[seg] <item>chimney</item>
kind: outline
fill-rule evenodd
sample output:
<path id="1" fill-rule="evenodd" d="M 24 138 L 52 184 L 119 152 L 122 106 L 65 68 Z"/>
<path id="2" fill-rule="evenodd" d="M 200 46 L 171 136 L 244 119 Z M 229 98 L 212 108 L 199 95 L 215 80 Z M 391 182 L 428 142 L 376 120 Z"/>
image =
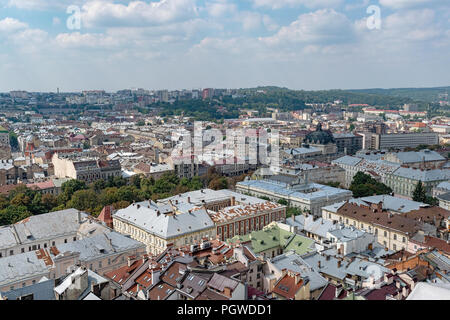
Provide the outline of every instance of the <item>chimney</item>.
<path id="1" fill-rule="evenodd" d="M 318 267 L 320 270 L 321 266 L 321 261 L 319 259 L 318 263 Z"/>
<path id="2" fill-rule="evenodd" d="M 337 285 L 335 291 L 335 298 L 337 299 L 342 291 L 343 287 L 342 289 L 342 285 Z"/>
<path id="3" fill-rule="evenodd" d="M 236 201 L 235 196 L 232 196 L 231 201 L 231 206 L 235 206 L 236 205 Z"/>
<path id="4" fill-rule="evenodd" d="M 187 198 L 187 202 L 190 203 L 191 203 L 191 199 L 189 195 Z"/>
<path id="5" fill-rule="evenodd" d="M 294 278 L 296 286 L 302 279 L 299 273 L 295 273 Z"/>
<path id="6" fill-rule="evenodd" d="M 127 264 L 129 268 L 132 264 L 134 259 L 133 258 L 129 256 L 127 259 Z"/>
<path id="7" fill-rule="evenodd" d="M 78 223 L 81 224 L 81 213 L 78 209 L 78 214 L 77 212 L 78 216 Z"/>
<path id="8" fill-rule="evenodd" d="M 160 270 L 156 270 L 152 269 L 151 272 L 152 285 L 153 284 L 155 284 L 159 282 L 160 274 Z"/>
<path id="9" fill-rule="evenodd" d="M 341 266 L 341 260 L 338 260 L 337 263 L 337 267 L 340 268 Z"/>

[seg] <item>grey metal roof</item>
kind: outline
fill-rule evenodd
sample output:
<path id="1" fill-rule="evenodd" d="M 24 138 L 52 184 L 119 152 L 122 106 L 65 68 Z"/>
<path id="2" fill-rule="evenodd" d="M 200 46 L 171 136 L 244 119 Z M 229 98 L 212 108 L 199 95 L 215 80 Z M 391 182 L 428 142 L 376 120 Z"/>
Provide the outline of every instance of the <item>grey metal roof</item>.
<path id="1" fill-rule="evenodd" d="M 313 201 L 317 199 L 323 199 L 329 197 L 333 197 L 347 195 L 352 195 L 351 191 L 313 183 L 295 186 L 295 189 L 291 189 L 288 184 L 271 180 L 249 180 L 247 181 L 242 181 L 237 183 L 238 186 L 245 188 L 249 187 L 253 189 L 271 193 L 281 198 L 289 197 L 295 200 L 295 198 L 305 200 Z M 303 192 L 308 190 L 316 190 L 312 192 Z"/>
<path id="2" fill-rule="evenodd" d="M 407 152 L 401 152 L 395 153 L 396 156 L 401 163 L 413 163 L 425 161 L 425 162 L 432 161 L 443 161 L 446 159 L 436 151 L 426 150 L 420 150 L 422 151 L 414 152 L 415 151 Z"/>
<path id="3" fill-rule="evenodd" d="M 375 275 L 381 277 L 383 273 L 390 273 L 390 270 L 380 265 L 380 264 L 369 261 L 364 260 L 357 257 L 353 258 L 352 261 L 343 260 L 341 263 L 341 267 L 338 267 L 338 259 L 332 256 L 330 256 L 327 261 L 326 256 L 323 256 L 318 253 L 308 255 L 304 255 L 303 259 L 314 268 L 319 272 L 329 275 L 338 279 L 345 279 L 348 274 L 361 276 L 364 280 L 370 277 L 375 269 L 381 272 L 375 272 L 374 276 Z M 320 269 L 318 263 L 320 260 Z"/>
<path id="4" fill-rule="evenodd" d="M 301 258 L 301 256 L 292 251 L 289 251 L 270 260 L 273 265 L 280 270 L 287 269 L 294 272 L 298 272 L 303 277 L 308 277 L 310 281 L 310 289 L 315 290 L 325 286 L 329 282 L 306 262 Z"/>
<path id="5" fill-rule="evenodd" d="M 301 228 L 300 231 L 304 230 L 305 231 L 318 235 L 324 238 L 326 238 L 328 232 L 337 228 L 337 226 L 331 220 L 327 220 L 320 218 L 316 218 L 312 215 L 308 215 L 308 218 L 303 215 L 295 216 L 295 221 L 291 218 L 286 220 L 286 224 L 293 226 L 297 226 Z"/>
<path id="6" fill-rule="evenodd" d="M 338 164 L 353 166 L 357 165 L 358 163 L 362 161 L 362 159 L 357 157 L 349 156 L 344 156 L 342 157 L 332 161 L 332 164 L 335 164 L 340 165 Z"/>
<path id="7" fill-rule="evenodd" d="M 435 187 L 438 189 L 446 190 L 450 191 L 450 181 L 445 181 L 440 183 Z"/>
<path id="8" fill-rule="evenodd" d="M 7 292 L 1 292 L 0 295 L 7 298 L 9 300 L 16 300 L 21 297 L 26 295 L 33 294 L 33 300 L 55 300 L 54 290 L 53 292 L 55 282 L 52 278 L 51 280 L 47 280 L 28 286 L 20 288 L 15 289 Z"/>
<path id="9" fill-rule="evenodd" d="M 158 236 L 167 239 L 179 236 L 183 234 L 195 232 L 214 227 L 214 223 L 204 209 L 196 210 L 191 213 L 187 212 L 178 214 L 177 215 L 165 214 L 174 211 L 170 205 L 160 204 L 150 204 L 147 200 L 146 202 L 142 202 L 117 211 L 113 217 L 122 220 L 126 221 L 150 233 Z M 158 209 L 161 214 L 158 215 Z"/>
<path id="10" fill-rule="evenodd" d="M 376 196 L 371 196 L 359 198 L 354 198 L 349 200 L 349 202 L 354 203 L 359 205 L 362 204 L 377 204 L 381 202 L 383 203 L 383 209 L 390 210 L 397 212 L 403 213 L 407 213 L 414 210 L 417 210 L 423 207 L 430 207 L 427 204 L 406 199 L 392 196 L 388 195 L 374 195 Z"/>
<path id="11" fill-rule="evenodd" d="M 65 210 L 57 211 L 39 215 L 31 216 L 16 224 L 0 228 L 0 248 L 7 248 L 19 244 L 31 243 L 43 239 L 54 238 L 66 235 L 76 234 L 80 225 L 78 221 L 78 210 L 74 209 L 67 209 Z M 81 218 L 82 220 L 89 215 L 80 211 Z"/>
<path id="12" fill-rule="evenodd" d="M 56 247 L 60 253 L 68 252 L 80 252 L 80 261 L 89 261 L 113 254 L 115 254 L 134 249 L 145 248 L 145 244 L 113 231 L 102 234 L 76 241 L 58 245 Z"/>
<path id="13" fill-rule="evenodd" d="M 450 201 L 450 192 L 449 192 L 442 194 L 437 196 L 437 197 L 439 200 Z"/>
<path id="14" fill-rule="evenodd" d="M 438 169 L 432 170 L 424 170 L 409 168 L 400 167 L 396 171 L 392 173 L 393 176 L 397 176 L 405 178 L 424 182 L 437 181 L 442 181 L 450 179 L 450 170 L 442 170 Z"/>
<path id="15" fill-rule="evenodd" d="M 5 257 L 0 259 L 0 286 L 6 285 L 6 284 L 31 277 L 35 277 L 41 275 L 43 276 L 48 274 L 49 270 L 43 260 L 38 258 L 34 251 L 24 253 Z"/>

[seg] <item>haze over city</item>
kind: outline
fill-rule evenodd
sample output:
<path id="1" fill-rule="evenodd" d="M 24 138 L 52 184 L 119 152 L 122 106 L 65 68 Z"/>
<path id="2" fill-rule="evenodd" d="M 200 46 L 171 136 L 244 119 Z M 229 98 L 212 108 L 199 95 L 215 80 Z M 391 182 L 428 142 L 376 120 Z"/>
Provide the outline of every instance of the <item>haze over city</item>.
<path id="1" fill-rule="evenodd" d="M 0 90 L 55 91 L 57 87 L 66 92 L 93 89 L 116 90 L 135 87 L 150 89 L 172 89 L 212 87 L 233 88 L 273 85 L 305 90 L 443 86 L 449 84 L 450 46 L 450 10 L 448 0 L 382 0 L 378 1 L 360 0 L 345 1 L 341 0 L 248 0 L 244 1 L 230 0 L 166 0 L 158 2 L 91 0 L 0 0 Z M 367 9 L 375 5 L 379 10 L 380 25 L 369 26 L 367 21 L 375 12 Z M 73 20 L 79 9 L 79 25 Z"/>

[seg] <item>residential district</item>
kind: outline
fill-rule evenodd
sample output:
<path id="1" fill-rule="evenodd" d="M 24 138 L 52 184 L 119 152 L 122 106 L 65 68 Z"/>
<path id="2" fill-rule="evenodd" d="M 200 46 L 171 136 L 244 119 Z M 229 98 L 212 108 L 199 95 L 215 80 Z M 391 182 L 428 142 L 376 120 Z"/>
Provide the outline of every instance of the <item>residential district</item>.
<path id="1" fill-rule="evenodd" d="M 450 117 L 446 113 L 436 115 L 412 102 L 389 105 L 358 103 L 340 100 L 318 103 L 306 103 L 297 109 L 285 110 L 279 105 L 259 106 L 243 103 L 249 94 L 238 90 L 204 89 L 178 91 L 133 89 L 109 93 L 100 90 L 77 93 L 39 93 L 16 91 L 0 94 L 0 300 L 399 300 L 450 299 Z M 173 151 L 185 134 L 193 132 L 197 119 L 204 131 L 214 130 L 224 133 L 231 129 L 252 129 L 256 136 L 278 131 L 279 161 L 264 164 L 260 157 L 250 161 L 246 144 L 242 161 L 229 155 L 194 154 L 180 164 Z M 448 109 L 448 94 L 442 93 L 438 98 L 440 107 Z M 258 153 L 274 150 L 274 144 L 259 144 Z M 250 93 L 262 99 L 270 93 L 262 89 Z M 209 111 L 195 113 L 195 107 L 206 104 Z M 200 145 L 206 148 L 212 142 L 201 139 Z M 237 138 L 234 147 L 240 148 Z"/>

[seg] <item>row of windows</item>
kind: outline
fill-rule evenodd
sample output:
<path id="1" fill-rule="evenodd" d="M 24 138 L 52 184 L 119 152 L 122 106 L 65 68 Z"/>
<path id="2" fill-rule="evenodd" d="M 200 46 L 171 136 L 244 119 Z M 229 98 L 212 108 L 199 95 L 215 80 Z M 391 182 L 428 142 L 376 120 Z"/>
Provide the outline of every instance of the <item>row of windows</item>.
<path id="1" fill-rule="evenodd" d="M 397 234 L 393 233 L 393 240 L 397 240 L 398 238 Z M 402 242 L 405 243 L 406 243 L 406 237 L 404 236 L 402 236 Z M 349 220 L 347 217 L 345 220 L 345 224 L 348 225 L 349 225 Z M 360 225 L 361 230 L 365 228 L 365 226 L 362 222 Z M 376 236 L 377 234 L 378 236 L 378 228 L 375 228 L 374 232 Z M 388 233 L 385 229 L 384 233 L 384 237 L 388 237 Z M 369 224 L 368 227 L 369 232 L 372 232 L 372 228 Z M 353 226 L 356 227 L 357 227 L 357 222 L 355 221 L 353 221 Z M 339 217 L 339 222 L 342 222 L 342 217 Z M 332 216 L 330 212 L 329 216 L 330 220 Z"/>
<path id="2" fill-rule="evenodd" d="M 39 244 L 35 245 L 33 245 L 28 247 L 28 251 L 33 251 L 41 249 L 41 245 Z M 11 256 L 15 254 L 14 250 L 10 250 L 9 253 L 10 257 Z M 25 248 L 21 248 L 21 253 L 25 253 Z M 47 243 L 44 243 L 43 246 L 43 248 L 47 248 Z M 52 246 L 54 246 L 56 245 L 55 241 L 52 241 Z M 64 243 L 68 243 L 68 240 L 66 239 L 64 239 Z M 76 237 L 73 237 L 73 241 L 75 241 L 77 240 Z M 0 253 L 0 258 L 3 256 L 1 252 Z"/>

